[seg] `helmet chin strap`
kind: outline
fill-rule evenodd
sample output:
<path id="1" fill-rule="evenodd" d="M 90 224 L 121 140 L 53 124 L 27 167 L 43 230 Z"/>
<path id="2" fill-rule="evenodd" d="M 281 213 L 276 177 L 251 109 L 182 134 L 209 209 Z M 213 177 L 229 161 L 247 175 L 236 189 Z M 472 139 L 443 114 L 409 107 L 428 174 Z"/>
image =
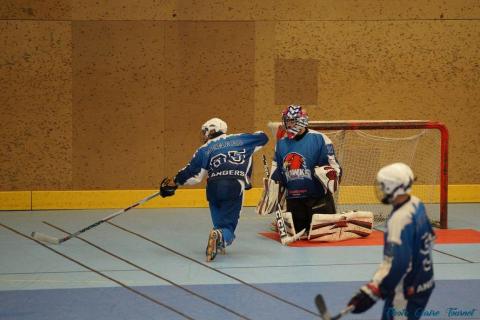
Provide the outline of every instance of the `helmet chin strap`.
<path id="1" fill-rule="evenodd" d="M 403 188 L 405 192 L 411 185 L 411 181 L 410 184 L 406 187 L 402 185 L 397 186 L 390 194 L 384 194 L 384 196 L 381 200 L 382 203 L 385 204 L 393 204 L 393 203 L 398 195 L 394 197 L 395 193 L 401 188 Z M 403 193 L 406 194 L 408 193 Z"/>
<path id="2" fill-rule="evenodd" d="M 216 131 L 218 132 L 214 132 L 207 134 L 209 135 L 205 135 L 205 142 L 206 142 L 211 139 L 215 138 L 225 133 L 221 132 L 222 131 Z"/>
<path id="3" fill-rule="evenodd" d="M 392 195 L 384 195 L 384 196 L 381 200 L 382 204 L 389 205 L 387 204 L 391 204 L 391 201 Z"/>

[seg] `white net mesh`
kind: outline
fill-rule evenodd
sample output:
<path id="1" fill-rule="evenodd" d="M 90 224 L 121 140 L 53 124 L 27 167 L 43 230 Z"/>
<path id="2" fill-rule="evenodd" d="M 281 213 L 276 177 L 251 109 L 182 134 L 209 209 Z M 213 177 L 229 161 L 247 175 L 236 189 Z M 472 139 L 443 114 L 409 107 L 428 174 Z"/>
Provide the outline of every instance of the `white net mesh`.
<path id="1" fill-rule="evenodd" d="M 439 191 L 440 163 L 440 134 L 435 130 L 415 130 L 390 129 L 386 130 L 373 130 L 363 131 L 359 130 L 323 131 L 333 142 L 337 156 L 343 170 L 342 182 L 336 196 L 338 211 L 342 211 L 355 209 L 360 210 L 373 211 L 377 222 L 385 221 L 392 207 L 379 204 L 374 191 L 376 173 L 381 167 L 394 162 L 403 162 L 409 165 L 414 172 L 417 179 L 415 183 L 413 193 L 422 199 L 427 205 L 428 214 L 433 221 L 439 221 L 439 204 L 440 200 Z"/>

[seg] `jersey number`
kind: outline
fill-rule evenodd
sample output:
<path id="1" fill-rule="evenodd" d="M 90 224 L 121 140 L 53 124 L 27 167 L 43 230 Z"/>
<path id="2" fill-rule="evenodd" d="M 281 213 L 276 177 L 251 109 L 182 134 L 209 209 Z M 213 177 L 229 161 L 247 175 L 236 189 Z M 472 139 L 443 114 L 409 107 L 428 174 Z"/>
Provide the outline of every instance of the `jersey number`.
<path id="1" fill-rule="evenodd" d="M 232 164 L 237 164 L 235 165 L 243 164 L 245 161 L 246 155 L 246 151 L 244 148 L 243 150 L 237 151 L 230 151 L 226 154 L 221 153 L 217 155 L 214 156 L 210 161 L 210 166 L 216 168 L 225 163 L 228 162 Z"/>
<path id="2" fill-rule="evenodd" d="M 433 245 L 435 238 L 430 232 L 424 234 L 421 238 L 423 242 L 419 251 L 424 257 L 422 261 L 423 269 L 425 271 L 429 271 L 432 267 L 431 253 Z"/>

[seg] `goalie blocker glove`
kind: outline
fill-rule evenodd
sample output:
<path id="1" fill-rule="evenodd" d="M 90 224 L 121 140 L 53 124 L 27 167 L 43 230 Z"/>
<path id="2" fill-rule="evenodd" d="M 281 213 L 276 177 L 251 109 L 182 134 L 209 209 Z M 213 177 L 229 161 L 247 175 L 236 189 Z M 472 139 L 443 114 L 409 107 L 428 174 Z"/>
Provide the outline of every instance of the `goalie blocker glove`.
<path id="1" fill-rule="evenodd" d="M 172 180 L 168 178 L 164 178 L 161 183 L 160 186 L 160 193 L 161 197 L 165 198 L 166 197 L 172 196 L 174 195 L 176 190 L 178 187 Z"/>
<path id="2" fill-rule="evenodd" d="M 328 165 L 324 165 L 326 166 L 316 167 L 314 169 L 314 173 L 316 177 L 321 183 L 324 188 L 325 192 L 325 193 L 329 192 L 333 194 L 337 191 L 338 187 L 338 175 L 336 170 L 332 167 Z"/>

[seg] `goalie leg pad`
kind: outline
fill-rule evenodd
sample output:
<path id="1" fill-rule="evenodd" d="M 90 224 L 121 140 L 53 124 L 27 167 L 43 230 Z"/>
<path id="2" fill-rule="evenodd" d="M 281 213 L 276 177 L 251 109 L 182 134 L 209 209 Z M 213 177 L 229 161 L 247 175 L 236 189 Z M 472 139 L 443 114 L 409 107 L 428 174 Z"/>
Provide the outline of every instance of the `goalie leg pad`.
<path id="1" fill-rule="evenodd" d="M 309 234 L 309 240 L 314 241 L 318 241 L 333 242 L 366 237 L 371 234 L 373 225 L 373 213 L 366 211 L 350 211 L 337 214 L 314 214 L 312 217 L 312 221 Z"/>

